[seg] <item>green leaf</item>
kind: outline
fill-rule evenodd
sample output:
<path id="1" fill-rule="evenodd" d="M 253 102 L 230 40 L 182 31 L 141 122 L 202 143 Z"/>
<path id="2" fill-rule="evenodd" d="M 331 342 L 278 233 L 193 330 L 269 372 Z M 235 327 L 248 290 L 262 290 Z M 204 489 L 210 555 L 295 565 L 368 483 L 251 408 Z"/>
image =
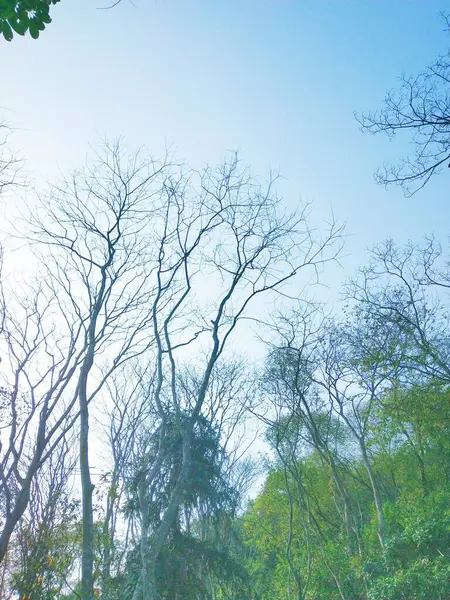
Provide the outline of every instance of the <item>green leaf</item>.
<path id="1" fill-rule="evenodd" d="M 50 7 L 58 3 L 61 0 L 0 0 L 0 33 L 10 42 L 13 38 L 13 31 L 20 35 L 24 35 L 28 30 L 32 38 L 37 39 L 39 35 L 52 20 L 50 16 Z"/>
<path id="2" fill-rule="evenodd" d="M 10 18 L 9 23 L 12 28 L 16 33 L 20 35 L 24 35 L 27 31 L 29 26 L 29 20 L 27 17 L 26 19 L 17 17 L 19 18 L 11 19 Z"/>
<path id="3" fill-rule="evenodd" d="M 0 19 L 3 20 L 8 20 L 14 17 L 15 13 L 15 9 L 14 5 L 8 3 L 7 7 L 6 5 L 0 4 Z"/>
<path id="4" fill-rule="evenodd" d="M 13 32 L 8 22 L 4 21 L 2 24 L 2 32 L 4 37 L 6 41 L 11 41 L 13 38 Z"/>
<path id="5" fill-rule="evenodd" d="M 47 13 L 42 15 L 41 15 L 40 19 L 43 23 L 48 24 L 52 23 L 51 22 L 51 18 L 49 13 Z"/>
<path id="6" fill-rule="evenodd" d="M 29 27 L 29 32 L 30 34 L 33 39 L 37 39 L 39 36 L 40 32 L 38 26 L 35 21 L 31 21 Z"/>

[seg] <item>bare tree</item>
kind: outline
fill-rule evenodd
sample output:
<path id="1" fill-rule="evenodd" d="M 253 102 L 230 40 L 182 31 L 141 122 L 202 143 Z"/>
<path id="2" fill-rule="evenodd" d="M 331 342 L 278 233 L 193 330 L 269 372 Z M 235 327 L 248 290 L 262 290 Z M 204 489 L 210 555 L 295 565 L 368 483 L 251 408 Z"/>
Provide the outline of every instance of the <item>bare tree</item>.
<path id="1" fill-rule="evenodd" d="M 78 172 L 61 186 L 54 186 L 49 196 L 41 200 L 39 210 L 29 218 L 29 238 L 45 248 L 46 284 L 60 300 L 61 312 L 70 314 L 83 334 L 86 349 L 77 376 L 76 389 L 80 423 L 80 465 L 83 515 L 82 600 L 91 600 L 94 594 L 93 569 L 94 560 L 93 547 L 94 536 L 93 493 L 89 456 L 89 405 L 101 390 L 108 377 L 124 362 L 141 354 L 153 342 L 147 333 L 151 313 L 149 307 L 153 291 L 149 284 L 152 274 L 150 218 L 156 210 L 162 175 L 167 164 L 143 158 L 139 152 L 128 158 L 119 141 L 113 144 L 106 144 L 104 154 L 98 156 L 94 165 Z M 99 373 L 95 371 L 100 359 L 103 363 L 103 370 Z"/>
<path id="2" fill-rule="evenodd" d="M 83 533 L 81 599 L 90 600 L 94 597 L 93 556 L 94 529 L 93 492 L 89 454 L 90 414 L 114 376 L 130 359 L 146 373 L 146 389 L 139 388 L 142 408 L 127 415 L 127 429 L 134 437 L 141 418 L 152 418 L 154 445 L 142 448 L 142 465 L 139 488 L 142 573 L 135 597 L 157 598 L 155 566 L 178 514 L 189 483 L 198 427 L 204 426 L 206 410 L 219 427 L 228 428 L 230 440 L 243 409 L 242 405 L 232 419 L 227 406 L 233 386 L 226 390 L 218 369 L 241 319 L 248 319 L 265 306 L 263 298 L 283 295 L 289 281 L 303 271 L 310 279 L 326 261 L 334 259 L 341 246 L 341 229 L 333 224 L 322 240 L 308 228 L 306 214 L 282 214 L 272 178 L 265 188 L 258 185 L 235 157 L 214 169 L 208 167 L 200 173 L 171 168 L 166 159 L 160 164 L 137 153 L 128 158 L 120 143 L 108 145 L 93 167 L 84 169 L 43 197 L 29 215 L 27 238 L 41 261 L 41 285 L 34 297 L 25 300 L 19 296 L 12 310 L 4 294 L 2 304 L 2 334 L 9 361 L 3 394 L 6 425 L 1 440 L 2 459 L 0 477 L 6 509 L 0 544 L 0 558 L 4 557 L 10 536 L 28 507 L 34 477 L 79 420 L 80 432 L 79 456 L 82 488 Z M 151 530 L 148 516 L 151 502 L 173 439 L 173 427 L 181 441 L 179 463 L 172 473 L 167 498 L 157 523 Z M 112 493 L 106 508 L 104 534 L 113 532 L 120 502 Z M 112 490 L 119 484 L 129 455 L 121 450 L 114 458 Z M 110 578 L 112 544 L 104 549 L 103 582 L 106 587 Z M 121 414 L 110 435 L 123 438 L 120 423 L 126 418 Z M 189 380 L 186 355 L 196 382 Z"/>
<path id="3" fill-rule="evenodd" d="M 155 340 L 154 368 L 155 378 L 150 400 L 155 407 L 159 421 L 157 450 L 149 459 L 140 483 L 142 559 L 142 574 L 134 598 L 157 598 L 155 574 L 156 562 L 179 509 L 192 465 L 191 453 L 194 430 L 207 400 L 214 372 L 240 321 L 251 314 L 249 310 L 258 297 L 281 291 L 283 285 L 302 271 L 312 269 L 313 273 L 326 260 L 334 258 L 337 248 L 332 244 L 340 239 L 341 229 L 333 227 L 324 240 L 315 239 L 307 227 L 305 215 L 280 215 L 271 180 L 265 190 L 257 186 L 235 158 L 215 170 L 207 168 L 197 180 L 168 180 L 165 185 L 165 212 L 162 216 L 157 256 L 156 287 L 153 303 L 152 335 Z M 151 533 L 149 545 L 149 490 L 154 489 L 167 447 L 169 418 L 173 419 L 182 440 L 182 461 L 165 509 L 158 524 Z M 199 385 L 187 398 L 182 392 L 180 373 L 183 363 L 182 357 L 188 347 L 192 356 L 195 345 L 201 341 L 205 351 L 198 367 Z"/>
<path id="4" fill-rule="evenodd" d="M 21 596 L 37 598 L 46 597 L 56 588 L 61 589 L 70 586 L 69 580 L 73 570 L 77 551 L 76 545 L 73 540 L 79 516 L 78 507 L 71 494 L 73 470 L 76 464 L 76 455 L 71 449 L 72 440 L 68 438 L 62 442 L 45 463 L 33 481 L 28 508 L 21 520 L 14 542 L 20 560 L 16 567 L 14 586 Z"/>
<path id="5" fill-rule="evenodd" d="M 2 500 L 0 544 L 0 562 L 4 559 L 11 536 L 25 512 L 29 503 L 33 482 L 41 468 L 73 427 L 76 417 L 75 411 L 76 397 L 73 382 L 74 374 L 81 363 L 85 351 L 80 328 L 68 320 L 55 326 L 54 312 L 58 307 L 57 298 L 41 289 L 35 290 L 27 287 L 18 294 L 7 293 L 3 286 L 0 300 L 1 324 L 0 328 L 2 357 L 1 367 L 2 387 L 1 399 L 0 460 L 0 496 Z"/>
<path id="6" fill-rule="evenodd" d="M 377 172 L 375 177 L 378 182 L 387 185 L 397 182 L 403 189 L 406 196 L 410 196 L 425 186 L 434 174 L 438 173 L 445 165 L 450 166 L 450 51 L 440 56 L 421 73 L 417 75 L 401 76 L 399 89 L 388 93 L 385 98 L 383 108 L 378 111 L 356 116 L 364 131 L 375 134 L 385 132 L 391 139 L 399 132 L 409 133 L 414 149 L 413 155 L 405 158 L 399 165 L 386 165 Z M 448 31 L 450 31 L 449 16 L 445 16 L 444 20 Z"/>
<path id="7" fill-rule="evenodd" d="M 9 138 L 11 132 L 11 128 L 6 122 L 0 122 L 0 196 L 9 187 L 18 182 L 18 173 L 22 163 L 18 156 L 11 149 Z"/>
<path id="8" fill-rule="evenodd" d="M 106 485 L 106 494 L 102 530 L 102 567 L 101 582 L 102 594 L 108 599 L 113 579 L 121 574 L 125 556 L 129 549 L 130 533 L 133 526 L 133 514 L 126 510 L 126 501 L 129 494 L 127 487 L 129 483 L 130 466 L 134 461 L 139 432 L 144 423 L 150 425 L 154 420 L 152 406 L 148 399 L 148 394 L 151 387 L 151 380 L 138 364 L 131 363 L 116 372 L 106 383 L 108 392 L 105 399 L 104 415 L 107 423 L 107 438 L 112 461 L 111 467 L 103 477 L 103 481 Z M 126 514 L 125 523 L 121 517 L 121 512 Z M 119 534 L 120 524 L 124 531 Z"/>
<path id="9" fill-rule="evenodd" d="M 410 381 L 414 378 L 430 377 L 445 384 L 450 380 L 450 347 L 448 297 L 449 280 L 448 261 L 439 243 L 433 238 L 429 238 L 424 247 L 412 244 L 400 248 L 391 239 L 375 247 L 371 252 L 369 265 L 360 270 L 359 276 L 348 284 L 346 293 L 350 302 L 357 302 L 358 310 L 366 316 L 382 334 L 389 347 L 389 363 L 395 366 L 395 378 Z"/>

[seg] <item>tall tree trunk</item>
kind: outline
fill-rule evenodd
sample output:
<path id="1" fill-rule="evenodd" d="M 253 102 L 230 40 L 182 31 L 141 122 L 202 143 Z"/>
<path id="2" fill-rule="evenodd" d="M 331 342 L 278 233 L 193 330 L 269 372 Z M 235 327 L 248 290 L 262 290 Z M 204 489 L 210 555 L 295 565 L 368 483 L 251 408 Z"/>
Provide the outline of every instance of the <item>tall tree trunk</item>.
<path id="1" fill-rule="evenodd" d="M 20 491 L 13 510 L 9 516 L 6 519 L 0 538 L 0 563 L 2 563 L 6 556 L 10 539 L 15 527 L 23 515 L 27 507 L 29 500 L 31 482 L 27 482 Z"/>
<path id="2" fill-rule="evenodd" d="M 153 555 L 148 557 L 147 562 L 147 588 L 146 595 L 143 595 L 143 600 L 158 600 L 159 595 L 158 594 L 156 576 L 156 563 L 157 557 Z"/>
<path id="3" fill-rule="evenodd" d="M 350 557 L 354 554 L 353 533 L 353 526 L 354 520 L 351 499 L 347 491 L 345 484 L 342 480 L 333 454 L 326 441 L 324 441 L 317 427 L 314 416 L 306 399 L 303 396 L 301 402 L 303 409 L 300 408 L 299 415 L 310 433 L 315 447 L 324 461 L 330 468 L 334 484 L 344 505 L 344 512 L 343 519 L 346 532 L 347 544 L 347 552 Z"/>
<path id="4" fill-rule="evenodd" d="M 89 402 L 87 390 L 89 374 L 93 366 L 96 346 L 96 335 L 97 321 L 103 304 L 106 285 L 107 269 L 112 261 L 113 253 L 106 264 L 101 268 L 101 284 L 93 306 L 87 334 L 87 352 L 81 367 L 78 383 L 78 395 L 80 414 L 80 453 L 79 458 L 82 489 L 82 524 L 83 540 L 82 544 L 81 595 L 81 600 L 94 600 L 93 574 L 94 560 L 93 540 L 94 536 L 93 531 L 94 527 L 93 512 L 93 493 L 94 487 L 91 478 L 89 459 Z"/>
<path id="5" fill-rule="evenodd" d="M 142 591 L 142 600 L 157 600 L 158 596 L 156 576 L 156 563 L 166 540 L 170 529 L 176 520 L 183 494 L 189 474 L 191 465 L 191 446 L 192 430 L 194 425 L 194 421 L 189 421 L 186 426 L 183 437 L 182 464 L 176 483 L 171 494 L 168 506 L 159 524 L 155 529 L 150 539 L 145 530 L 141 530 L 141 559 L 142 561 L 140 579 L 137 585 Z M 142 504 L 141 507 L 141 528 L 147 527 L 148 533 L 148 521 L 142 513 Z M 144 499 L 144 505 L 148 516 L 148 500 Z M 143 491 L 146 496 L 146 490 Z M 132 599 L 135 600 L 135 594 Z"/>
<path id="6" fill-rule="evenodd" d="M 117 481 L 116 473 L 114 470 L 110 490 L 107 499 L 107 505 L 105 517 L 102 530 L 102 543 L 104 548 L 102 562 L 102 594 L 108 596 L 111 580 L 111 563 L 113 558 L 114 536 L 115 533 L 114 528 L 113 518 L 116 500 L 115 493 L 115 488 Z"/>
<path id="7" fill-rule="evenodd" d="M 89 460 L 89 450 L 88 446 L 89 430 L 89 415 L 87 395 L 87 378 L 92 363 L 87 362 L 83 366 L 80 378 L 79 395 L 80 419 L 80 453 L 79 457 L 82 491 L 82 530 L 83 534 L 82 549 L 81 592 L 81 600 L 93 600 L 94 596 L 93 579 L 93 567 L 94 563 L 93 542 L 93 491 L 94 487 L 91 480 Z"/>
<path id="8" fill-rule="evenodd" d="M 385 541 L 385 523 L 381 500 L 377 482 L 369 459 L 364 441 L 360 436 L 358 439 L 364 464 L 369 477 L 377 515 L 378 523 L 378 536 L 381 547 L 384 547 Z"/>
<path id="9" fill-rule="evenodd" d="M 417 460 L 421 479 L 421 483 L 425 496 L 428 492 L 428 488 L 425 470 L 425 464 L 423 458 L 423 451 L 421 447 L 418 448 L 406 429 L 406 427 L 402 426 L 402 431 L 411 446 L 412 449 Z"/>
<path id="10" fill-rule="evenodd" d="M 149 542 L 148 538 L 149 530 L 149 502 L 146 488 L 145 481 L 140 482 L 138 491 L 139 495 L 140 512 L 141 518 L 141 534 L 140 543 L 141 565 L 140 584 L 139 586 L 143 599 L 146 600 L 152 596 L 149 595 L 152 587 L 153 582 L 149 582 L 149 577 L 151 569 L 149 569 L 149 550 L 148 546 Z"/>
<path id="11" fill-rule="evenodd" d="M 46 423 L 44 419 L 41 419 L 38 428 L 36 449 L 35 454 L 28 468 L 25 476 L 21 483 L 21 489 L 15 501 L 13 509 L 7 517 L 4 524 L 0 537 L 0 564 L 4 559 L 7 552 L 10 539 L 14 529 L 22 517 L 26 510 L 30 499 L 31 488 L 32 482 L 38 470 L 41 461 L 45 443 L 45 427 Z"/>
<path id="12" fill-rule="evenodd" d="M 290 571 L 295 581 L 297 589 L 297 600 L 304 600 L 304 591 L 303 578 L 299 569 L 297 569 L 292 558 L 293 527 L 294 508 L 294 504 L 289 483 L 288 472 L 287 467 L 280 452 L 278 451 L 279 456 L 283 464 L 285 487 L 287 493 L 289 505 L 289 513 L 288 536 L 286 543 L 285 555 L 289 566 Z M 302 507 L 298 506 L 299 513 Z"/>

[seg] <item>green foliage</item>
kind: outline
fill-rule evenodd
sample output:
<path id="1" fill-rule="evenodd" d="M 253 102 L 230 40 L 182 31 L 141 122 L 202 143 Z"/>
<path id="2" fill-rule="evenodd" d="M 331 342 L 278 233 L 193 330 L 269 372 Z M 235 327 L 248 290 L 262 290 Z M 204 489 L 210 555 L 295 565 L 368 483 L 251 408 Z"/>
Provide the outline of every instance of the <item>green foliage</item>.
<path id="1" fill-rule="evenodd" d="M 187 598 L 198 600 L 205 600 L 209 599 L 212 584 L 229 585 L 233 583 L 241 589 L 245 588 L 246 575 L 244 567 L 227 554 L 226 549 L 221 549 L 205 541 L 177 532 L 172 537 L 164 552 L 160 555 L 157 573 L 161 599 L 168 600 Z"/>
<path id="2" fill-rule="evenodd" d="M 78 554 L 80 537 L 76 521 L 78 503 L 70 502 L 64 507 L 63 522 L 51 527 L 42 522 L 34 532 L 24 524 L 21 533 L 21 546 L 26 552 L 22 569 L 13 574 L 13 587 L 22 600 L 53 600 L 65 598 L 65 590 Z"/>
<path id="3" fill-rule="evenodd" d="M 386 566 L 385 573 L 374 581 L 370 591 L 370 600 L 401 600 L 405 599 L 420 600 L 428 598 L 435 600 L 447 600 L 450 596 L 450 509 L 447 501 L 450 496 L 450 486 L 445 484 L 424 498 L 421 494 L 408 494 L 392 507 L 389 516 L 391 532 L 384 559 Z"/>
<path id="4" fill-rule="evenodd" d="M 221 467 L 225 454 L 220 442 L 220 433 L 205 417 L 200 415 L 194 427 L 191 444 L 191 464 L 188 482 L 184 489 L 182 503 L 182 511 L 200 507 L 207 508 L 213 511 L 220 508 L 226 508 L 233 512 L 237 499 L 235 493 L 224 478 Z M 152 499 L 152 516 L 158 521 L 160 513 L 168 504 L 174 483 L 178 477 L 182 464 L 182 447 L 183 441 L 181 429 L 172 416 L 167 421 L 165 433 L 165 451 L 158 474 L 156 486 L 157 492 L 156 497 Z M 125 510 L 130 513 L 137 510 L 138 506 L 137 486 L 140 479 L 148 466 L 156 455 L 159 442 L 160 430 L 149 435 L 146 455 L 142 457 L 142 464 L 135 465 L 129 487 L 129 500 Z"/>
<path id="5" fill-rule="evenodd" d="M 185 486 L 175 522 L 171 525 L 169 534 L 163 549 L 157 558 L 156 578 L 159 598 L 170 600 L 189 598 L 196 600 L 209 600 L 213 588 L 240 590 L 240 599 L 245 600 L 246 572 L 241 563 L 234 557 L 232 547 L 226 544 L 238 504 L 237 493 L 225 476 L 222 465 L 226 457 L 226 450 L 221 446 L 220 431 L 205 417 L 200 415 L 194 427 L 191 442 L 191 462 L 188 481 Z M 169 503 L 174 484 L 182 467 L 183 438 L 182 425 L 174 417 L 168 417 L 164 432 L 164 451 L 153 493 L 149 495 L 150 512 L 149 516 L 150 526 L 148 546 L 152 545 L 152 531 L 158 526 L 160 517 Z M 134 467 L 128 490 L 128 500 L 124 507 L 127 516 L 139 515 L 139 501 L 138 486 L 157 452 L 161 431 L 157 429 L 146 437 L 146 453 Z M 136 545 L 127 553 L 125 573 L 116 577 L 111 586 L 114 599 L 131 600 L 138 582 L 142 564 L 141 551 Z"/>
<path id="6" fill-rule="evenodd" d="M 222 531 L 220 537 L 210 536 L 202 540 L 195 532 L 188 533 L 174 527 L 157 562 L 156 574 L 159 600 L 180 600 L 187 598 L 194 600 L 209 600 L 213 589 L 227 594 L 216 598 L 231 598 L 234 593 L 241 600 L 246 600 L 249 581 L 247 572 L 244 565 L 232 551 L 231 544 L 227 544 L 227 535 Z M 141 567 L 141 557 L 139 549 L 136 547 L 128 553 L 125 571 L 113 580 L 110 590 L 111 599 L 132 600 Z"/>
<path id="7" fill-rule="evenodd" d="M 40 34 L 51 21 L 50 12 L 50 7 L 61 0 L 0 0 L 0 32 L 6 41 L 11 41 L 15 33 L 24 36 L 28 31 L 32 38 L 37 39 Z"/>
<path id="8" fill-rule="evenodd" d="M 344 525 L 342 505 L 329 466 L 315 452 L 292 454 L 292 443 L 280 447 L 286 462 L 278 460 L 272 466 L 262 491 L 249 508 L 245 516 L 245 543 L 247 550 L 245 562 L 254 582 L 254 590 L 262 600 L 286 600 L 297 595 L 286 551 L 289 532 L 290 502 L 293 506 L 292 563 L 307 585 L 303 599 L 338 600 L 448 600 L 450 596 L 450 488 L 448 474 L 450 466 L 449 439 L 449 394 L 446 388 L 432 382 L 427 385 L 413 385 L 409 389 L 397 387 L 379 399 L 370 422 L 371 460 L 382 492 L 384 517 L 386 522 L 386 543 L 381 549 L 377 535 L 378 523 L 368 480 L 359 456 L 346 457 L 345 463 L 340 464 L 338 474 L 345 486 L 356 518 L 353 524 L 354 544 L 349 546 Z M 302 422 L 281 420 L 267 435 L 271 443 L 281 431 L 291 439 L 296 439 L 295 429 L 302 431 Z M 339 441 L 345 445 L 345 437 Z"/>

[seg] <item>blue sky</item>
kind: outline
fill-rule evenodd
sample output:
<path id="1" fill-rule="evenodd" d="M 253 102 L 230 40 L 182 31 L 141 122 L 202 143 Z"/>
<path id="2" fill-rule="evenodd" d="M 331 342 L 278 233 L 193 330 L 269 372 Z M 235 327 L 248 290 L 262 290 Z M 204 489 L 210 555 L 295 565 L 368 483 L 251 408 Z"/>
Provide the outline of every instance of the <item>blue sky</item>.
<path id="1" fill-rule="evenodd" d="M 336 217 L 347 222 L 348 241 L 343 262 L 346 272 L 336 272 L 330 281 L 335 284 L 365 260 L 365 248 L 391 235 L 400 242 L 434 232 L 443 241 L 448 235 L 448 191 L 450 175 L 446 171 L 412 199 L 405 199 L 398 188 L 384 189 L 373 182 L 373 172 L 380 163 L 405 153 L 408 144 L 361 134 L 352 111 L 380 107 L 386 89 L 394 86 L 401 72 L 416 72 L 446 48 L 449 39 L 438 16 L 448 3 L 428 0 L 135 0 L 133 4 L 125 0 L 113 10 L 97 10 L 104 0 L 63 0 L 53 10 L 53 22 L 37 41 L 16 37 L 12 43 L 0 42 L 0 106 L 7 107 L 6 118 L 19 128 L 14 140 L 28 160 L 28 169 L 39 182 L 84 160 L 89 143 L 98 144 L 98 136 L 112 137 L 123 134 L 132 146 L 146 145 L 152 153 L 161 154 L 166 143 L 173 144 L 178 157 L 196 165 L 220 160 L 227 150 L 238 148 L 255 173 L 264 176 L 271 167 L 279 170 L 284 177 L 281 190 L 289 207 L 300 201 L 314 202 L 316 218 L 329 218 L 332 209 Z"/>

